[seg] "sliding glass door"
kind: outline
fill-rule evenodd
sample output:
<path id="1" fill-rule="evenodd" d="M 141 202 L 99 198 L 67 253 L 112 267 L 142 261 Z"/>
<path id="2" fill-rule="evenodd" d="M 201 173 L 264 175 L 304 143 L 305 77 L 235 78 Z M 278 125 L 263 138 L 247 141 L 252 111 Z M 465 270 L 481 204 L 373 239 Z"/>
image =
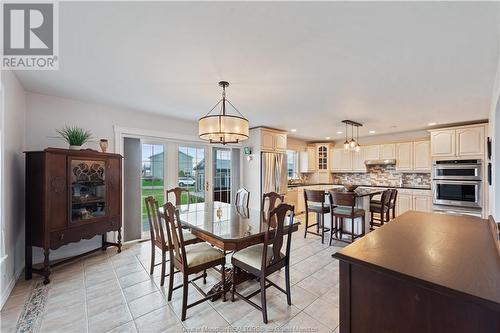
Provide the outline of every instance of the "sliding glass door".
<path id="1" fill-rule="evenodd" d="M 206 198 L 206 194 L 209 184 L 206 178 L 207 161 L 208 157 L 208 151 L 205 147 L 199 146 L 179 144 L 178 149 L 178 186 L 187 189 L 190 193 L 183 193 L 180 204 L 205 202 Z"/>
<path id="2" fill-rule="evenodd" d="M 224 148 L 213 148 L 213 201 L 219 201 L 229 203 L 231 202 L 231 150 Z"/>
<path id="3" fill-rule="evenodd" d="M 141 203 L 142 211 L 141 215 L 142 219 L 142 232 L 149 232 L 149 223 L 144 199 L 149 196 L 153 196 L 158 202 L 159 206 L 163 205 L 165 201 L 164 195 L 165 179 L 165 150 L 163 144 L 147 143 L 141 143 L 142 155 L 141 178 Z"/>

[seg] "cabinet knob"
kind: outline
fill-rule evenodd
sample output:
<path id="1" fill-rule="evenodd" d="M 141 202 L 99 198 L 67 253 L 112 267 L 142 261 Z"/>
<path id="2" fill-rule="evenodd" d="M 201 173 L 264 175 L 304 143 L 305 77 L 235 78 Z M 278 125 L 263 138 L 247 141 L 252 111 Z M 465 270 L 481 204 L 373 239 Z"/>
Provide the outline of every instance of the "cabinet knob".
<path id="1" fill-rule="evenodd" d="M 64 238 L 64 234 L 60 234 L 59 236 L 59 240 L 63 240 Z"/>
<path id="2" fill-rule="evenodd" d="M 113 221 L 111 221 L 111 226 L 115 226 L 115 222 Z"/>

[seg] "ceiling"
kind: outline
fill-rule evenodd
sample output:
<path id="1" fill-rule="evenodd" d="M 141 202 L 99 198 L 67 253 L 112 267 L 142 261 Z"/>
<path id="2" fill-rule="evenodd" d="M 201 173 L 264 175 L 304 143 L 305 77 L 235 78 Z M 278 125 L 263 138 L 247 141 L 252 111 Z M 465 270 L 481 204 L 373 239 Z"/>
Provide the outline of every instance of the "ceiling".
<path id="1" fill-rule="evenodd" d="M 500 28 L 500 3 L 406 2 L 318 2 L 312 3 L 286 2 L 146 3 L 60 2 L 59 17 L 60 70 L 56 71 L 17 71 L 17 76 L 28 91 L 136 109 L 195 121 L 207 112 L 220 98 L 219 80 L 229 80 L 228 97 L 250 121 L 251 126 L 268 126 L 288 130 L 297 129 L 293 136 L 311 140 L 321 140 L 328 136 L 334 139 L 343 138 L 341 119 L 351 119 L 365 124 L 360 131 L 360 136 L 367 135 L 370 129 L 379 134 L 426 128 L 429 122 L 444 124 L 488 118 L 499 52 Z"/>

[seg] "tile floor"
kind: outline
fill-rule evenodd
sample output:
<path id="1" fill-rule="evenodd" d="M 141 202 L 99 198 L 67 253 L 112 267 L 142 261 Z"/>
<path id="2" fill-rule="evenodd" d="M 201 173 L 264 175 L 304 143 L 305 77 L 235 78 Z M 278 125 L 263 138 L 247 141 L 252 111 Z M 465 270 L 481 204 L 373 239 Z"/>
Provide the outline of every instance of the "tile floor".
<path id="1" fill-rule="evenodd" d="M 47 289 L 48 293 L 40 328 L 41 332 L 177 332 L 208 330 L 224 332 L 231 331 L 248 331 L 252 329 L 279 328 L 283 331 L 336 332 L 339 324 L 338 261 L 330 256 L 345 245 L 337 241 L 333 246 L 322 245 L 319 237 L 310 235 L 304 240 L 302 228 L 292 236 L 291 266 L 292 305 L 288 307 L 285 295 L 271 287 L 268 293 L 268 325 L 263 325 L 261 313 L 237 297 L 235 302 L 227 301 L 205 302 L 188 310 L 186 322 L 180 321 L 182 287 L 174 292 L 172 302 L 166 301 L 166 287 L 160 287 L 160 266 L 156 267 L 153 277 L 148 274 L 150 258 L 150 242 L 143 242 L 128 246 L 119 254 L 112 248 L 54 269 Z M 1 333 L 15 332 L 17 322 L 27 298 L 40 278 L 35 277 L 32 281 L 19 280 L 0 314 Z M 211 270 L 206 285 L 197 282 L 206 291 L 219 280 L 218 272 Z M 238 287 L 240 291 L 252 291 L 259 287 L 255 281 L 248 281 Z M 284 270 L 271 276 L 271 280 L 284 287 Z M 189 303 L 202 297 L 194 288 L 190 287 Z M 176 286 L 180 281 L 181 274 L 176 274 Z M 259 293 L 253 300 L 260 304 Z"/>

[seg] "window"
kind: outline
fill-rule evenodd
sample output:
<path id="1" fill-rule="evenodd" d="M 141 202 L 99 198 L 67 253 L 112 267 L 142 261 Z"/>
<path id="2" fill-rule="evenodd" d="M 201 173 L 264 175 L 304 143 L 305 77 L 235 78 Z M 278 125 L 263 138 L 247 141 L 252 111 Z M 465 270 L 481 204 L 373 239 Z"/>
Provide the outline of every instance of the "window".
<path id="1" fill-rule="evenodd" d="M 178 186 L 188 190 L 189 194 L 183 192 L 181 199 L 181 204 L 192 203 L 204 202 L 205 198 L 205 148 L 190 146 L 178 146 Z"/>
<path id="2" fill-rule="evenodd" d="M 288 179 L 298 178 L 299 176 L 298 163 L 298 152 L 293 150 L 287 150 L 287 167 Z"/>
<path id="3" fill-rule="evenodd" d="M 213 186 L 214 196 L 213 194 L 214 201 L 219 201 L 223 202 L 230 203 L 231 191 L 231 150 L 222 148 L 214 148 L 214 164 L 213 168 L 214 172 L 214 188 Z"/>
<path id="4" fill-rule="evenodd" d="M 142 156 L 141 179 L 141 196 L 143 232 L 149 231 L 149 222 L 144 199 L 149 196 L 153 196 L 158 202 L 159 206 L 164 205 L 164 163 L 165 159 L 164 152 L 164 148 L 163 144 L 156 144 L 142 143 Z"/>

